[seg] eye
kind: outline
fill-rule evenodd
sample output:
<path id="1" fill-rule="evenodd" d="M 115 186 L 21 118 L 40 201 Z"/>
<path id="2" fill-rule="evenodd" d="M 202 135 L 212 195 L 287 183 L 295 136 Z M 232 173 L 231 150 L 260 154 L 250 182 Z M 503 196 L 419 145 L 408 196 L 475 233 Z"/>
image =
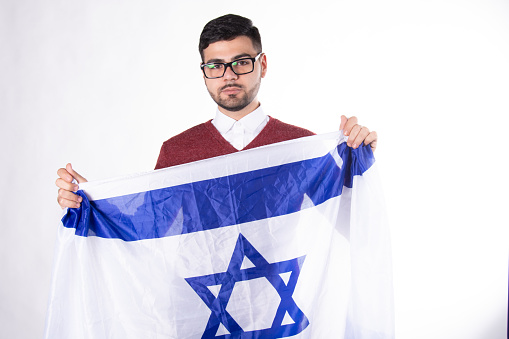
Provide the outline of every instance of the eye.
<path id="1" fill-rule="evenodd" d="M 223 65 L 223 64 L 216 63 L 218 64 L 213 63 L 211 64 L 206 64 L 205 66 L 210 69 L 222 69 Z"/>
<path id="2" fill-rule="evenodd" d="M 245 66 L 250 64 L 250 60 L 248 59 L 242 59 L 244 60 L 239 60 L 235 63 L 237 63 L 237 65 L 241 66 Z"/>

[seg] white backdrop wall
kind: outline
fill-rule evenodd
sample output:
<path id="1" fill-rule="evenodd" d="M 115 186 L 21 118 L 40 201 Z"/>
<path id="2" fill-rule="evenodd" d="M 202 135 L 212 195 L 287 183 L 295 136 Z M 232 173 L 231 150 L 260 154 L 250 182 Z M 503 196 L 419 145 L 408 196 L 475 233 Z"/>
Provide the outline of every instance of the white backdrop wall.
<path id="1" fill-rule="evenodd" d="M 381 169 L 392 230 L 397 337 L 413 339 L 505 339 L 507 327 L 509 229 L 508 212 L 507 126 L 509 110 L 509 1 L 493 0 L 281 1 L 115 1 L 0 0 L 0 132 L 2 165 L 0 169 L 0 338 L 41 338 L 43 333 L 55 238 L 61 211 L 56 202 L 56 170 L 68 162 L 89 179 L 99 179 L 153 169 L 162 142 L 189 127 L 213 117 L 215 107 L 204 87 L 199 68 L 198 37 L 206 21 L 229 12 L 250 17 L 260 29 L 269 67 L 259 98 L 272 116 L 320 133 L 336 130 L 342 114 L 358 116 L 362 124 L 378 131 L 380 140 L 376 156 Z"/>

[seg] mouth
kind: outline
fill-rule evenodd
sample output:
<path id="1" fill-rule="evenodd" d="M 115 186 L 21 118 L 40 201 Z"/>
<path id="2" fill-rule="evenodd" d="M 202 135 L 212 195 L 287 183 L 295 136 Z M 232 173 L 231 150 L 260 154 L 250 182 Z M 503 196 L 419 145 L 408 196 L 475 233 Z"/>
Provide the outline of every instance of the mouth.
<path id="1" fill-rule="evenodd" d="M 235 95 L 239 93 L 242 90 L 241 87 L 237 86 L 226 86 L 222 88 L 220 92 L 226 95 Z"/>

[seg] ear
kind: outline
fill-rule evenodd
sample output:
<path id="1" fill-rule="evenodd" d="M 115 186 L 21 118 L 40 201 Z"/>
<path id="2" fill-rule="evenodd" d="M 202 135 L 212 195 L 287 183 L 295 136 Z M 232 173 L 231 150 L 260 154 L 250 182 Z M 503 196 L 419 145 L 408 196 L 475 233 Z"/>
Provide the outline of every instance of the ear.
<path id="1" fill-rule="evenodd" d="M 266 54 L 264 53 L 260 56 L 261 72 L 261 77 L 264 78 L 266 74 L 267 70 L 267 61 Z"/>

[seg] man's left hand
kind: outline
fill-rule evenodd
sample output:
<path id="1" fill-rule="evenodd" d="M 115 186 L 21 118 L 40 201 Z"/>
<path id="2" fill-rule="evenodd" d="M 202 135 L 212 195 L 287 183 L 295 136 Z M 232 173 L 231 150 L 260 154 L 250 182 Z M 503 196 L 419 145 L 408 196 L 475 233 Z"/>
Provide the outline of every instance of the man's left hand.
<path id="1" fill-rule="evenodd" d="M 368 128 L 358 124 L 358 120 L 355 116 L 348 118 L 342 114 L 341 119 L 340 130 L 343 130 L 344 135 L 348 136 L 347 145 L 355 149 L 359 147 L 363 142 L 366 146 L 369 144 L 373 152 L 375 151 L 377 144 L 377 133 L 374 131 L 370 132 Z"/>

